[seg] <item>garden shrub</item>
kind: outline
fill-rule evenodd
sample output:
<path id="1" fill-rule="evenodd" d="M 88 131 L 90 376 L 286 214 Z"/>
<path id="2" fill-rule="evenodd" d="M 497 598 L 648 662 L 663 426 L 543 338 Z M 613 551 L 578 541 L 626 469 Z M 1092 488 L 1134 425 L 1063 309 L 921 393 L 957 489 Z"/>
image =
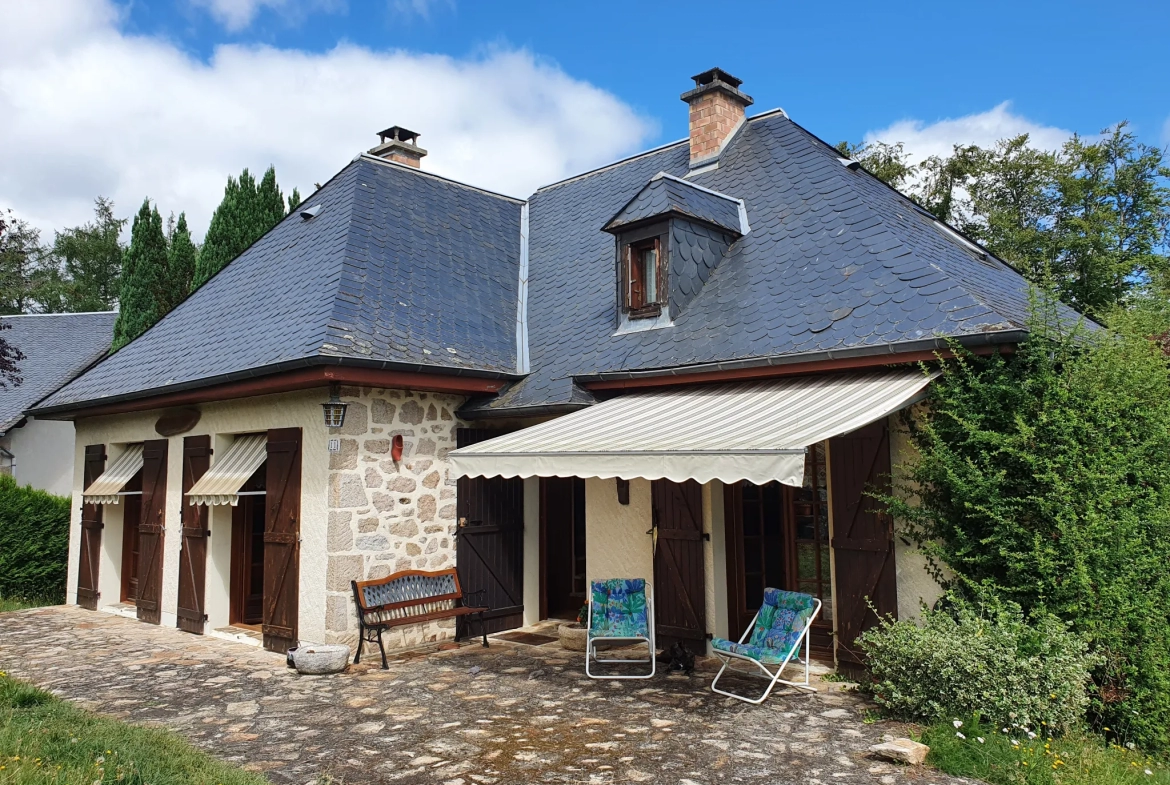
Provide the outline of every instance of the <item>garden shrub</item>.
<path id="1" fill-rule="evenodd" d="M 1086 688 L 1094 655 L 1088 653 L 1085 640 L 1069 630 L 1067 624 L 1049 615 L 1028 624 L 1018 606 L 1009 603 L 1001 607 L 974 607 L 962 601 L 952 601 L 945 610 L 924 610 L 922 621 L 884 619 L 857 639 L 866 656 L 872 680 L 866 687 L 880 706 L 898 718 L 928 723 L 952 717 L 977 717 L 997 725 L 1017 724 L 1044 726 L 1058 733 L 1081 723 L 1088 700 Z"/>
<path id="2" fill-rule="evenodd" d="M 12 477 L 0 474 L 0 597 L 39 599 L 57 603 L 64 602 L 65 596 L 70 515 L 70 500 L 25 486 L 19 486 Z"/>
<path id="3" fill-rule="evenodd" d="M 1052 613 L 1072 625 L 1101 657 L 1094 668 L 1089 719 L 1095 727 L 1133 740 L 1152 751 L 1170 751 L 1170 376 L 1163 344 L 1137 329 L 1101 330 L 1069 329 L 1052 317 L 1052 307 L 1043 301 L 1034 307 L 1029 339 L 1012 355 L 978 357 L 962 353 L 943 363 L 944 373 L 931 387 L 927 406 L 907 423 L 918 454 L 903 467 L 906 493 L 918 494 L 917 506 L 895 497 L 887 500 L 903 534 L 916 541 L 951 589 L 974 596 L 999 596 L 1037 614 Z"/>

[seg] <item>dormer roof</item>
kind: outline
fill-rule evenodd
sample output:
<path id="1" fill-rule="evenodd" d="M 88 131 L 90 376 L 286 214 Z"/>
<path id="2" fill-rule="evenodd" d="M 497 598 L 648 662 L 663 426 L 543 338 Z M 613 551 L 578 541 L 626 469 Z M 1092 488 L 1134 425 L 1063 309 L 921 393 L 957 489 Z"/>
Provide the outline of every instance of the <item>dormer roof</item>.
<path id="1" fill-rule="evenodd" d="M 606 232 L 616 233 L 643 224 L 677 215 L 708 224 L 739 236 L 746 234 L 746 217 L 741 200 L 695 184 L 665 172 L 659 172 L 603 227 Z"/>

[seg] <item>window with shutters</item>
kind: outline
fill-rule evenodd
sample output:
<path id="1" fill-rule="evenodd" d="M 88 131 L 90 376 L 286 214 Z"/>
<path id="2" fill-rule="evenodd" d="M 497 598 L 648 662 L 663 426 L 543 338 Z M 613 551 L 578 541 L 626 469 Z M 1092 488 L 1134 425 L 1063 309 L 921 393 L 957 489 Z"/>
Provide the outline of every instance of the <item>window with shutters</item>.
<path id="1" fill-rule="evenodd" d="M 618 306 L 623 320 L 640 320 L 644 323 L 656 319 L 666 313 L 670 289 L 668 279 L 668 223 L 660 223 L 652 226 L 645 226 L 623 234 L 618 239 L 617 250 L 620 285 Z"/>

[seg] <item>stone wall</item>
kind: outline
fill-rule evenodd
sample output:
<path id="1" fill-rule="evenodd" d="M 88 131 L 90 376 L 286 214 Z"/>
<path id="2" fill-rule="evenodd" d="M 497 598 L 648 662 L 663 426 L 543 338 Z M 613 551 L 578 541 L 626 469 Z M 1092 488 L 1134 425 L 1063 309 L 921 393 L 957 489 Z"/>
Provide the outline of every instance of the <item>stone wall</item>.
<path id="1" fill-rule="evenodd" d="M 455 429 L 461 426 L 454 413 L 465 399 L 460 396 L 374 388 L 342 387 L 342 400 L 349 404 L 343 427 L 330 430 L 330 436 L 340 438 L 340 451 L 330 455 L 327 594 L 326 630 L 329 642 L 357 643 L 357 625 L 350 580 L 378 578 L 407 569 L 445 569 L 455 565 L 456 480 L 451 476 L 447 453 L 455 447 Z M 454 620 L 399 627 L 383 636 L 388 649 L 414 646 L 454 636 Z M 395 463 L 390 454 L 395 435 L 403 436 L 403 458 Z"/>

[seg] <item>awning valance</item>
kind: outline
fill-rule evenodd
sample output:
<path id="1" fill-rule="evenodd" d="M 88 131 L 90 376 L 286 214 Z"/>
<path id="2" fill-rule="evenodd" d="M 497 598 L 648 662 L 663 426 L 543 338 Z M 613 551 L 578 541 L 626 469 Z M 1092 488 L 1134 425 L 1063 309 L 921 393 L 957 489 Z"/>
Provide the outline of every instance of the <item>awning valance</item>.
<path id="1" fill-rule="evenodd" d="M 450 456 L 456 476 L 550 476 L 607 477 L 736 482 L 743 479 L 759 484 L 775 480 L 797 487 L 803 483 L 805 447 L 856 430 L 914 402 L 933 377 L 917 368 L 798 377 L 776 380 L 669 389 L 625 395 L 545 423 L 453 451 Z"/>
<path id="2" fill-rule="evenodd" d="M 237 505 L 239 500 L 238 492 L 266 459 L 267 449 L 267 434 L 262 433 L 237 436 L 221 458 L 197 481 L 188 492 L 187 497 L 191 505 Z"/>
<path id="3" fill-rule="evenodd" d="M 129 445 L 123 453 L 87 488 L 83 492 L 83 502 L 89 504 L 118 504 L 120 499 L 119 493 L 123 488 L 138 472 L 143 466 L 143 443 Z"/>

